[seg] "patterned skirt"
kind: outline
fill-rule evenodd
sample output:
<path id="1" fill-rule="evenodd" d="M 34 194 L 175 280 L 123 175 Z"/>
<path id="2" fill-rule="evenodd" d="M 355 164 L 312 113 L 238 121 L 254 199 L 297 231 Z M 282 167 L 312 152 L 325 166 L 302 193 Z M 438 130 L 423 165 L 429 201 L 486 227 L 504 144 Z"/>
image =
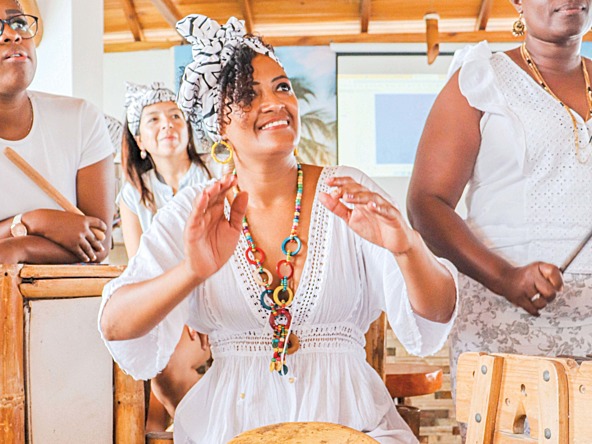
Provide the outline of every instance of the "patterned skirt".
<path id="1" fill-rule="evenodd" d="M 459 355 L 464 352 L 506 353 L 549 356 L 568 355 L 583 356 L 592 353 L 592 274 L 573 274 L 565 273 L 564 278 L 564 290 L 544 309 L 540 311 L 541 316 L 537 318 L 492 292 L 479 283 L 459 273 L 460 301 L 459 314 L 451 333 L 450 340 L 451 374 L 454 394 L 455 385 L 456 365 Z"/>

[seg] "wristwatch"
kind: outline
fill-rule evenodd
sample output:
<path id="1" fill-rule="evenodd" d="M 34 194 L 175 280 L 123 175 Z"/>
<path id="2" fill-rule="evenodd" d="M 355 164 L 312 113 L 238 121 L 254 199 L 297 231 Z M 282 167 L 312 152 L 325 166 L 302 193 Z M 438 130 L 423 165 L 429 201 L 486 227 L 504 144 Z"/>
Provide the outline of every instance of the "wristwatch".
<path id="1" fill-rule="evenodd" d="M 27 230 L 26 226 L 22 223 L 22 212 L 21 214 L 17 214 L 14 218 L 10 227 L 10 231 L 13 237 L 17 237 L 26 236 L 27 234 Z"/>

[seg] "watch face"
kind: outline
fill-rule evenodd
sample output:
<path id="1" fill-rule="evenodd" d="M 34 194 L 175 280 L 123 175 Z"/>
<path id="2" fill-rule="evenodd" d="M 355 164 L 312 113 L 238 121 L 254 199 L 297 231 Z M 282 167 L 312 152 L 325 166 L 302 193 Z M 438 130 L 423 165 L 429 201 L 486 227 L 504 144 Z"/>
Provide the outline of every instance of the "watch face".
<path id="1" fill-rule="evenodd" d="M 11 227 L 11 234 L 15 237 L 27 236 L 27 230 L 24 224 L 21 223 L 17 223 Z"/>

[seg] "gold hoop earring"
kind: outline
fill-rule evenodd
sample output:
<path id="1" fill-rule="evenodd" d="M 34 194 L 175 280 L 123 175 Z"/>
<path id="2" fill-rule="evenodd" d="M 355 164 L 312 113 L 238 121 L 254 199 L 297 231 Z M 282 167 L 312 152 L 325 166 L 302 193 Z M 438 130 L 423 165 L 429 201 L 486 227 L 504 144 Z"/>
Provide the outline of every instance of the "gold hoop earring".
<path id="1" fill-rule="evenodd" d="M 522 12 L 519 12 L 519 16 L 517 20 L 513 23 L 512 30 L 512 35 L 515 37 L 520 37 L 524 36 L 526 27 L 524 21 Z"/>
<path id="2" fill-rule="evenodd" d="M 210 154 L 213 159 L 216 163 L 223 164 L 227 164 L 232 160 L 233 156 L 233 149 L 231 145 L 225 141 L 221 140 L 213 143 Z M 222 158 L 218 157 L 220 154 L 224 154 Z M 222 150 L 226 151 L 226 153 L 220 152 Z"/>
<path id="3" fill-rule="evenodd" d="M 147 157 L 147 151 L 143 149 L 141 149 L 140 156 L 142 160 L 145 160 Z"/>

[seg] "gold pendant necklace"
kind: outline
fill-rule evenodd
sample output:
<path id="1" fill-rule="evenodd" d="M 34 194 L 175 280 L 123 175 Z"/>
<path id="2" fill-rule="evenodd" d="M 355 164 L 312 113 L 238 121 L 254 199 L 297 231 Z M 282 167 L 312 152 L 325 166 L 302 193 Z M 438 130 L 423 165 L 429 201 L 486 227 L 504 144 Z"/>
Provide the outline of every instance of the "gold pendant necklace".
<path id="1" fill-rule="evenodd" d="M 576 118 L 572 110 L 550 89 L 532 58 L 526 47 L 526 43 L 523 43 L 520 48 L 521 55 L 524 61 L 533 74 L 540 86 L 556 100 L 560 103 L 560 104 L 567 112 L 572 122 L 575 144 L 575 154 L 579 163 L 584 164 L 588 161 L 592 154 L 589 153 L 585 158 L 582 156 L 579 138 L 579 132 Z M 588 114 L 585 120 L 588 120 L 592 114 L 592 88 L 590 84 L 590 80 L 586 66 L 583 57 L 581 63 L 586 86 L 586 96 L 588 107 Z M 588 147 L 592 139 L 590 140 L 584 148 Z"/>

